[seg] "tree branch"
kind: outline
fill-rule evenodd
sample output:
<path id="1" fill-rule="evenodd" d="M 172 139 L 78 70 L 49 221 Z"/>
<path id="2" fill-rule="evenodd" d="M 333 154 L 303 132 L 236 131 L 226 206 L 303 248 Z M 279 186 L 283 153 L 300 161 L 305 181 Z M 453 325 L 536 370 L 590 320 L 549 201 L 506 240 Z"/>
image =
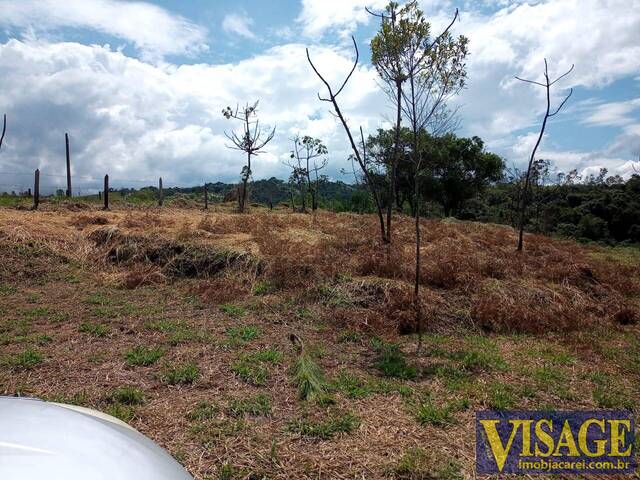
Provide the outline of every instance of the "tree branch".
<path id="1" fill-rule="evenodd" d="M 547 115 L 550 117 L 552 117 L 556 115 L 562 108 L 572 95 L 573 91 L 573 89 L 571 89 L 569 95 L 567 96 L 556 110 L 554 113 Z"/>
<path id="2" fill-rule="evenodd" d="M 6 131 L 7 120 L 6 122 L 6 114 L 4 114 L 3 119 L 3 127 L 2 134 L 0 137 L 0 147 L 1 149 L 2 145 L 5 135 Z"/>

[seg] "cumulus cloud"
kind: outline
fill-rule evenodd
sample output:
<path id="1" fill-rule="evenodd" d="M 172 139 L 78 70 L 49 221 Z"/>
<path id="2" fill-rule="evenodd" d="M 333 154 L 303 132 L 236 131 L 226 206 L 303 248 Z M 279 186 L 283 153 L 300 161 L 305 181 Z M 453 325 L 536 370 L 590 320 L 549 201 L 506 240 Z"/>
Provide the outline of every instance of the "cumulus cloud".
<path id="1" fill-rule="evenodd" d="M 337 31 L 343 37 L 353 32 L 359 24 L 365 24 L 373 19 L 365 10 L 365 6 L 371 9 L 382 9 L 388 2 L 384 0 L 302 0 L 302 10 L 296 21 L 301 25 L 304 35 L 314 38 L 322 37 L 325 33 Z"/>
<path id="2" fill-rule="evenodd" d="M 4 171 L 31 172 L 38 167 L 46 174 L 64 174 L 64 132 L 70 132 L 73 170 L 81 188 L 99 189 L 101 177 L 108 172 L 114 185 L 131 185 L 130 180 L 149 180 L 152 185 L 160 175 L 169 184 L 191 185 L 207 181 L 237 181 L 245 157 L 225 146 L 228 142 L 223 133 L 241 126 L 224 119 L 220 111 L 226 106 L 260 99 L 260 119 L 264 124 L 278 127 L 276 138 L 254 164 L 254 177 L 259 178 L 289 175 L 281 162 L 290 152 L 290 138 L 297 132 L 323 138 L 329 146 L 331 167 L 328 173 L 334 176 L 347 164 L 348 150 L 343 131 L 326 107 L 316 96 L 322 85 L 310 72 L 302 45 L 290 44 L 272 48 L 263 54 L 235 64 L 153 65 L 101 46 L 87 46 L 75 43 L 43 43 L 12 40 L 0 47 L 0 70 L 4 72 L 0 101 L 9 118 L 9 129 L 1 155 Z M 342 92 L 343 106 L 355 128 L 362 124 L 366 130 L 377 127 L 381 119 L 374 110 L 379 92 L 372 69 L 361 67 L 354 73 L 353 83 Z M 316 47 L 313 52 L 314 58 L 330 80 L 336 83 L 351 67 L 351 59 L 339 50 L 327 47 Z M 65 181 L 47 177 L 47 186 Z M 23 181 L 16 177 L 11 182 Z"/>
<path id="3" fill-rule="evenodd" d="M 248 39 L 255 40 L 256 36 L 251 29 L 254 23 L 253 19 L 245 14 L 243 15 L 233 13 L 225 16 L 222 23 L 222 27 L 224 31 L 231 34 L 235 34 Z"/>
<path id="4" fill-rule="evenodd" d="M 495 149 L 519 165 L 526 164 L 530 150 L 523 149 L 521 141 L 526 132 L 537 130 L 545 107 L 544 88 L 515 81 L 515 76 L 538 80 L 542 78 L 544 57 L 548 59 L 551 77 L 555 77 L 575 64 L 574 71 L 554 87 L 552 100 L 557 106 L 570 87 L 592 90 L 596 96 L 599 90 L 617 80 L 637 74 L 640 69 L 640 2 L 621 0 L 549 0 L 534 2 L 492 2 L 503 8 L 489 12 L 476 2 L 466 2 L 461 10 L 461 20 L 454 25 L 454 32 L 470 38 L 470 53 L 468 61 L 469 84 L 456 101 L 462 107 L 463 125 L 461 134 L 478 134 L 486 140 L 489 148 Z M 601 101 L 577 109 L 572 98 L 556 121 L 578 124 L 626 120 L 631 104 L 605 106 Z M 430 6 L 424 5 L 437 30 L 445 25 L 450 17 L 451 3 L 430 1 Z M 559 159 L 565 154 L 562 169 L 573 161 L 580 165 L 591 160 L 588 153 L 558 151 L 553 157 Z M 614 151 L 607 145 L 598 155 L 606 154 L 614 162 L 624 163 L 630 154 L 630 149 Z M 553 123 L 548 130 L 547 137 L 554 139 Z M 551 153 L 558 145 L 550 144 L 547 153 Z"/>
<path id="5" fill-rule="evenodd" d="M 22 0 L 18 1 L 2 0 L 0 4 L 0 25 L 38 32 L 67 27 L 91 29 L 131 42 L 148 59 L 158 59 L 165 55 L 197 54 L 207 49 L 206 41 L 207 33 L 205 29 L 182 17 L 150 3 L 138 1 L 134 2 L 115 0 L 66 0 L 62 3 L 57 0 Z"/>

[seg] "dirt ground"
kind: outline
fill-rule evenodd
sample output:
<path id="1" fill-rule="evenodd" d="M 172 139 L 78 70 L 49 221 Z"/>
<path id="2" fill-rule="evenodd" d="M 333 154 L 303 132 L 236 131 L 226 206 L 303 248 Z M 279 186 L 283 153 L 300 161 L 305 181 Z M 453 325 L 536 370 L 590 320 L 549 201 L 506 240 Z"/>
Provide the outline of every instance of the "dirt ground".
<path id="1" fill-rule="evenodd" d="M 106 213 L 84 204 L 48 206 L 37 212 L 0 207 L 0 393 L 85 405 L 119 417 L 163 446 L 198 479 L 265 478 L 425 478 L 449 479 L 474 478 L 475 411 L 482 409 L 573 409 L 626 408 L 638 413 L 640 393 L 640 250 L 632 247 L 605 248 L 527 235 L 524 254 L 515 254 L 515 233 L 508 227 L 464 222 L 425 220 L 421 289 L 424 335 L 419 352 L 411 291 L 413 244 L 411 219 L 396 218 L 393 246 L 380 246 L 374 216 L 322 212 L 306 215 L 256 208 L 244 215 L 232 213 L 230 206 L 216 206 L 210 211 L 185 208 L 120 208 Z M 301 400 L 292 369 L 301 353 L 289 338 L 293 332 L 304 342 L 304 350 L 321 369 L 323 394 L 314 400 Z"/>

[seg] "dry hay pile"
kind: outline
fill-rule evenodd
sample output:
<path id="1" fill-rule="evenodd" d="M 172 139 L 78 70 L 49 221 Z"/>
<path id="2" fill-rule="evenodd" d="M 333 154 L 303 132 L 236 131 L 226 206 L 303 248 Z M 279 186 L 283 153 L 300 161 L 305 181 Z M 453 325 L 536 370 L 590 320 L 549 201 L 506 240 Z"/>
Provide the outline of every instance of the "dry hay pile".
<path id="1" fill-rule="evenodd" d="M 243 269 L 260 269 L 260 264 L 246 254 L 240 252 L 220 251 L 209 247 L 140 235 L 128 234 L 115 227 L 107 226 L 95 230 L 89 234 L 89 238 L 103 251 L 105 259 L 118 265 L 133 265 L 137 266 L 149 264 L 159 267 L 164 275 L 171 278 L 205 278 L 213 276 L 233 265 L 242 265 Z"/>

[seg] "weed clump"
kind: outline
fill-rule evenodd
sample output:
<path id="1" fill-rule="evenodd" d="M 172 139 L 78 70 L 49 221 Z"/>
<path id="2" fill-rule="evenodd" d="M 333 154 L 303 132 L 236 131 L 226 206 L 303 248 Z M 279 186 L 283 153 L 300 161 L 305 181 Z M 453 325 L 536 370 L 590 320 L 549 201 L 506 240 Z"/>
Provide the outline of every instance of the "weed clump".
<path id="1" fill-rule="evenodd" d="M 418 372 L 417 368 L 408 364 L 404 355 L 399 345 L 381 342 L 377 342 L 374 347 L 378 354 L 375 367 L 386 376 L 406 380 L 414 379 L 418 376 Z"/>
<path id="2" fill-rule="evenodd" d="M 200 375 L 199 367 L 194 363 L 190 362 L 185 364 L 173 366 L 167 368 L 162 378 L 167 384 L 174 385 L 182 384 L 186 385 L 194 383 Z"/>
<path id="3" fill-rule="evenodd" d="M 130 350 L 125 353 L 125 359 L 128 366 L 150 366 L 163 356 L 164 350 L 158 347 L 152 348 L 143 346 L 139 346 Z"/>
<path id="4" fill-rule="evenodd" d="M 112 403 L 118 403 L 126 405 L 139 405 L 143 403 L 145 398 L 143 391 L 136 387 L 121 387 L 116 389 L 110 394 L 109 399 Z"/>
<path id="5" fill-rule="evenodd" d="M 258 416 L 265 416 L 269 414 L 271 410 L 271 405 L 269 397 L 264 394 L 258 394 L 258 395 L 240 399 L 229 400 L 228 409 L 231 415 L 236 417 L 245 415 Z"/>
<path id="6" fill-rule="evenodd" d="M 300 419 L 293 421 L 288 424 L 288 431 L 299 434 L 306 437 L 315 438 L 325 440 L 331 439 L 335 435 L 339 433 L 351 433 L 360 426 L 360 420 L 356 415 L 351 412 L 347 412 L 342 414 L 336 414 L 329 416 L 325 421 L 316 422 L 304 419 Z"/>

